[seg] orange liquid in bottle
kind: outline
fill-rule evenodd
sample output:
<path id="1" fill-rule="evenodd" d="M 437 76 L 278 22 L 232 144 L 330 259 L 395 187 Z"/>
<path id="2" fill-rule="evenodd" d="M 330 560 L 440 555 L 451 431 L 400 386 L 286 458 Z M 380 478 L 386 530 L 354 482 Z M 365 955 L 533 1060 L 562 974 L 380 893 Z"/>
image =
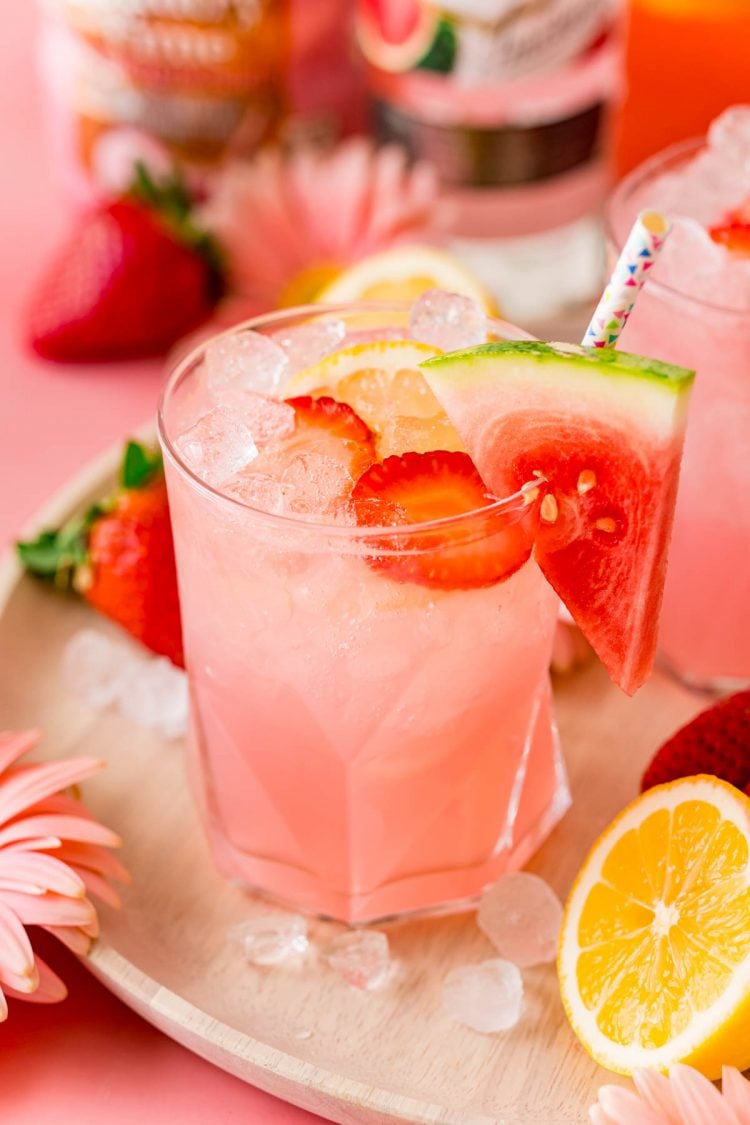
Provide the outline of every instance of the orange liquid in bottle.
<path id="1" fill-rule="evenodd" d="M 617 166 L 622 174 L 673 142 L 703 134 L 714 117 L 730 104 L 747 101 L 749 94 L 747 51 L 750 40 L 750 3 L 746 0 L 631 0 L 627 61 L 628 94 L 620 117 L 617 141 Z"/>

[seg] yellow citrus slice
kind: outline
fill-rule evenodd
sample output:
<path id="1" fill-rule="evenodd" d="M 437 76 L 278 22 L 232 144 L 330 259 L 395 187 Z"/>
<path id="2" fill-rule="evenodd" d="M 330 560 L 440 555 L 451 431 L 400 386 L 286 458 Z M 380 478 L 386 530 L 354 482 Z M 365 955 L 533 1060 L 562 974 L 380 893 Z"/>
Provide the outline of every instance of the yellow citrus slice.
<path id="1" fill-rule="evenodd" d="M 412 302 L 428 289 L 439 288 L 471 297 L 487 312 L 494 315 L 496 311 L 491 298 L 482 285 L 462 263 L 450 253 L 429 245 L 411 244 L 394 247 L 361 260 L 347 269 L 319 291 L 316 300 L 330 302 L 344 302 L 364 300 L 387 300 Z"/>
<path id="2" fill-rule="evenodd" d="M 722 1065 L 750 1066 L 750 798 L 719 778 L 700 775 L 653 788 L 631 803 L 602 834 L 587 857 L 570 894 L 563 917 L 558 963 L 562 1000 L 574 1031 L 590 1055 L 608 1069 L 628 1075 L 637 1067 L 664 1069 L 679 1061 L 695 1066 L 712 1080 L 720 1076 Z"/>
<path id="3" fill-rule="evenodd" d="M 422 343 L 406 340 L 381 340 L 351 345 L 328 356 L 318 363 L 294 374 L 283 391 L 286 398 L 302 395 L 317 397 L 328 395 L 351 406 L 375 433 L 380 458 L 409 451 L 426 452 L 437 449 L 456 451 L 463 448 L 459 437 L 418 368 L 420 362 L 440 354 L 439 349 Z"/>

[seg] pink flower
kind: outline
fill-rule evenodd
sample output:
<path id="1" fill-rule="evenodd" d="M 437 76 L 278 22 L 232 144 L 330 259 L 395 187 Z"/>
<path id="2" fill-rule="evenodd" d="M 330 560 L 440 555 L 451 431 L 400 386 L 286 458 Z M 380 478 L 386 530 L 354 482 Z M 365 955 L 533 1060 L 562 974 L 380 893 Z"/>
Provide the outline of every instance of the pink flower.
<path id="1" fill-rule="evenodd" d="M 675 1065 L 670 1068 L 668 1077 L 649 1069 L 637 1070 L 633 1076 L 637 1092 L 617 1086 L 606 1085 L 600 1088 L 597 1103 L 588 1111 L 593 1125 L 705 1125 L 750 1125 L 750 1083 L 733 1067 L 724 1067 L 722 1074 L 722 1093 L 698 1071 L 686 1065 Z"/>
<path id="2" fill-rule="evenodd" d="M 233 161 L 218 173 L 211 198 L 202 211 L 201 222 L 215 234 L 227 253 L 235 308 L 247 315 L 313 299 L 318 289 L 346 265 L 428 227 L 439 188 L 434 170 L 424 162 L 410 166 L 405 150 L 393 145 L 378 149 L 369 140 L 357 137 L 346 140 L 333 150 L 299 149 L 287 155 L 276 149 L 263 150 L 250 162 Z"/>
<path id="3" fill-rule="evenodd" d="M 96 772 L 103 763 L 89 758 L 20 765 L 14 764 L 39 741 L 37 732 L 0 732 L 0 1022 L 8 1016 L 6 996 L 53 1003 L 66 997 L 66 988 L 58 976 L 34 953 L 26 927 L 36 924 L 51 933 L 78 955 L 85 955 L 98 931 L 97 914 L 88 894 L 118 907 L 120 901 L 107 879 L 128 880 L 127 872 L 106 849 L 121 845 L 117 835 L 95 822 L 80 801 L 62 791 Z"/>

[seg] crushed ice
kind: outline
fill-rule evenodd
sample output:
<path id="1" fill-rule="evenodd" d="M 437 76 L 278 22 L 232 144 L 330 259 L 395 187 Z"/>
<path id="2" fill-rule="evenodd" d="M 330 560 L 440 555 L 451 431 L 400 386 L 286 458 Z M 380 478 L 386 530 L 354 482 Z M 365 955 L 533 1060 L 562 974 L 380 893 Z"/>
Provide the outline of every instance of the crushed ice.
<path id="1" fill-rule="evenodd" d="M 519 871 L 506 874 L 483 894 L 478 908 L 477 923 L 501 956 L 522 968 L 549 963 L 555 960 L 563 909 L 560 900 L 548 884 L 538 876 L 527 872 Z"/>
<path id="2" fill-rule="evenodd" d="M 746 171 L 750 171 L 750 105 L 734 105 L 723 111 L 712 123 L 708 131 L 709 147 Z"/>
<path id="3" fill-rule="evenodd" d="M 317 320 L 280 330 L 273 334 L 273 339 L 283 351 L 286 357 L 288 369 L 295 372 L 316 364 L 343 345 L 346 334 L 346 324 L 341 320 L 332 318 Z"/>
<path id="4" fill-rule="evenodd" d="M 76 633 L 66 644 L 62 657 L 62 675 L 64 686 L 78 701 L 96 711 L 113 708 L 129 719 L 168 740 L 180 738 L 186 732 L 189 707 L 187 675 L 164 657 L 150 657 L 124 641 L 114 640 L 93 629 L 85 629 Z"/>
<path id="5" fill-rule="evenodd" d="M 523 984 L 521 974 L 517 966 L 507 960 L 493 959 L 474 965 L 461 966 L 448 973 L 444 980 L 442 996 L 444 1012 L 453 1020 L 480 1032 L 489 1033 L 509 1030 L 517 1023 L 520 1016 L 523 994 Z"/>
<path id="6" fill-rule="evenodd" d="M 370 991 L 381 987 L 389 977 L 391 969 L 389 943 L 386 934 L 380 931 L 363 929 L 347 931 L 335 937 L 325 951 L 325 958 L 331 968 L 354 988 Z"/>
<path id="7" fill-rule="evenodd" d="M 409 322 L 412 335 L 415 339 L 446 351 L 453 351 L 474 346 L 487 341 L 487 315 L 472 298 L 438 289 L 433 289 L 426 292 L 412 305 Z"/>
<path id="8" fill-rule="evenodd" d="M 224 394 L 228 390 L 250 390 L 273 397 L 277 395 L 286 376 L 288 366 L 287 355 L 277 341 L 251 329 L 220 336 L 207 345 L 204 357 L 207 386 L 219 402 Z"/>
<path id="9" fill-rule="evenodd" d="M 291 958 L 306 953 L 309 944 L 307 920 L 302 915 L 273 913 L 255 917 L 238 924 L 227 931 L 229 939 L 240 945 L 246 959 L 253 964 L 263 966 L 277 965 Z"/>
<path id="10" fill-rule="evenodd" d="M 257 446 L 250 430 L 241 419 L 222 407 L 216 407 L 203 416 L 192 426 L 176 439 L 175 446 L 188 467 L 210 486 L 218 487 L 248 465 L 257 455 Z"/>

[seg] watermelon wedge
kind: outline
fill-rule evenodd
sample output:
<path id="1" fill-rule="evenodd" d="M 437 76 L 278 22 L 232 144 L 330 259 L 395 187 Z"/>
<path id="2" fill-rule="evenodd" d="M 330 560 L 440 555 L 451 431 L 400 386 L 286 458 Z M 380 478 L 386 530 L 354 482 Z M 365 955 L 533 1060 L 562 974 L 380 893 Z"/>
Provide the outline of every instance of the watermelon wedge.
<path id="1" fill-rule="evenodd" d="M 617 351 L 528 341 L 495 343 L 435 357 L 421 364 L 424 376 L 455 427 L 488 488 L 501 498 L 536 477 L 545 481 L 540 528 L 534 549 L 535 559 L 617 684 L 631 695 L 649 675 L 654 658 L 669 539 L 675 503 L 692 371 Z"/>

